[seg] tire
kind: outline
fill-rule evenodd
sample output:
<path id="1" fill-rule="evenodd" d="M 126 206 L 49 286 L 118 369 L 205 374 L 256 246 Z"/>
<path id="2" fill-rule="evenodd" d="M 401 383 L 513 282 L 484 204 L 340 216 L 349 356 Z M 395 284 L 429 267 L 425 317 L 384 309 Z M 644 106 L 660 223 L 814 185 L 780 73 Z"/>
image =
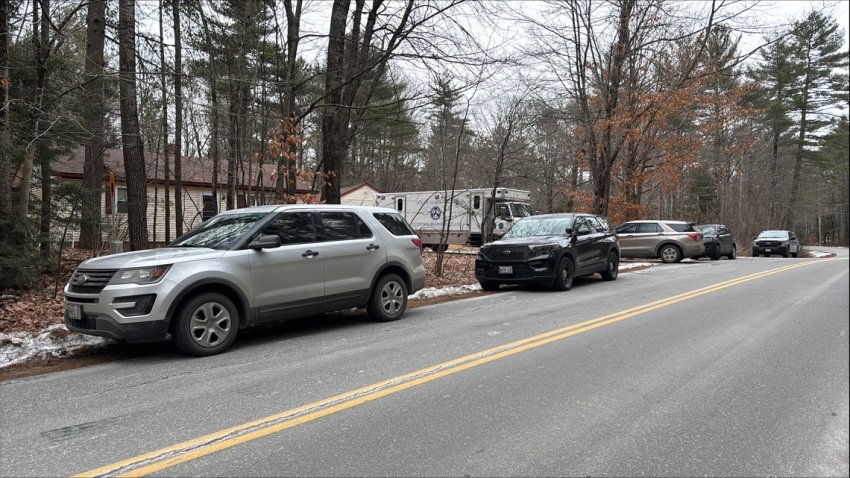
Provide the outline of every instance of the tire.
<path id="1" fill-rule="evenodd" d="M 444 252 L 448 249 L 448 245 L 446 244 L 434 244 L 430 246 L 431 250 L 436 253 Z"/>
<path id="2" fill-rule="evenodd" d="M 713 261 L 719 260 L 721 257 L 721 248 L 719 244 L 717 244 L 712 248 L 712 252 L 709 256 L 709 258 Z"/>
<path id="3" fill-rule="evenodd" d="M 799 256 L 799 247 L 796 252 L 791 253 L 791 257 L 794 258 L 798 258 Z"/>
<path id="4" fill-rule="evenodd" d="M 401 317 L 406 309 L 408 298 L 408 291 L 405 283 L 397 274 L 388 274 L 381 277 L 373 288 L 370 298 L 367 304 L 367 310 L 371 318 L 376 321 L 385 322 L 397 320 Z"/>
<path id="5" fill-rule="evenodd" d="M 606 263 L 606 271 L 601 272 L 601 276 L 604 281 L 612 281 L 617 279 L 618 275 L 619 258 L 616 253 L 612 251 L 613 252 L 609 252 Z"/>
<path id="6" fill-rule="evenodd" d="M 567 291 L 571 289 L 573 282 L 575 272 L 573 262 L 567 257 L 562 257 L 559 262 L 555 272 L 556 272 L 552 287 L 554 290 L 561 291 Z"/>
<path id="7" fill-rule="evenodd" d="M 236 307 L 230 299 L 219 293 L 208 292 L 194 296 L 180 306 L 176 315 L 176 320 L 172 329 L 172 338 L 177 349 L 184 354 L 196 356 L 208 356 L 220 353 L 227 349 L 234 341 L 239 327 L 239 314 Z"/>
<path id="8" fill-rule="evenodd" d="M 679 247 L 672 244 L 665 244 L 660 248 L 658 256 L 665 263 L 677 263 L 681 261 L 683 257 L 683 253 Z"/>
<path id="9" fill-rule="evenodd" d="M 727 255 L 727 258 L 730 260 L 735 260 L 737 256 L 737 249 L 735 244 L 733 244 L 731 252 Z"/>
<path id="10" fill-rule="evenodd" d="M 479 283 L 483 291 L 495 291 L 499 289 L 500 287 L 500 283 L 492 281 L 483 280 L 479 280 Z"/>
<path id="11" fill-rule="evenodd" d="M 790 254 L 788 251 L 787 251 L 782 254 L 782 257 L 787 258 L 789 258 Z"/>

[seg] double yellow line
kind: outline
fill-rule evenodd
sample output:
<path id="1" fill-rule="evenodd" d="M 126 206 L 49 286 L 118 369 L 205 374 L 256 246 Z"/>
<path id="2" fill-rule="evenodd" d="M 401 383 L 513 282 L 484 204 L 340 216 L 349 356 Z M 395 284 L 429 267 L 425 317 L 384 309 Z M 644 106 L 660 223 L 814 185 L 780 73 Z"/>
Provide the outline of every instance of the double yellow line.
<path id="1" fill-rule="evenodd" d="M 475 367 L 595 329 L 684 301 L 743 283 L 808 265 L 825 262 L 821 260 L 802 262 L 734 279 L 565 327 L 557 329 L 482 351 L 370 385 L 296 408 L 147 453 L 75 475 L 81 477 L 110 475 L 127 476 L 141 476 L 150 474 L 247 442 L 273 434 L 369 402 Z"/>

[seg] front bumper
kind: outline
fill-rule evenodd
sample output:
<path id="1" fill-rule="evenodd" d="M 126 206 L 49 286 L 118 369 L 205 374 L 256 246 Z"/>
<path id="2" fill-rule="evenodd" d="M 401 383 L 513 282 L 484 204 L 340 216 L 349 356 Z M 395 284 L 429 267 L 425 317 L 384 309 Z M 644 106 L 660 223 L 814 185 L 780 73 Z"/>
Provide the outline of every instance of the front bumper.
<path id="1" fill-rule="evenodd" d="M 478 258 L 475 265 L 475 272 L 476 278 L 480 281 L 487 281 L 508 284 L 539 283 L 547 283 L 553 281 L 555 276 L 555 260 L 551 258 L 540 260 L 524 262 L 495 262 L 484 259 Z M 509 273 L 500 268 L 510 267 Z"/>
<path id="2" fill-rule="evenodd" d="M 766 254 L 773 255 L 788 255 L 790 252 L 790 247 L 786 245 L 779 245 L 775 246 L 753 246 L 752 251 L 753 256 Z"/>
<path id="3" fill-rule="evenodd" d="M 167 310 L 174 290 L 172 284 L 166 280 L 157 284 L 145 285 L 130 284 L 126 285 L 107 286 L 98 293 L 85 293 L 71 292 L 67 284 L 64 291 L 65 301 L 64 323 L 68 329 L 82 334 L 99 336 L 121 341 L 136 343 L 154 342 L 167 340 L 169 324 Z M 72 308 L 79 313 L 79 318 L 71 318 L 69 312 Z"/>

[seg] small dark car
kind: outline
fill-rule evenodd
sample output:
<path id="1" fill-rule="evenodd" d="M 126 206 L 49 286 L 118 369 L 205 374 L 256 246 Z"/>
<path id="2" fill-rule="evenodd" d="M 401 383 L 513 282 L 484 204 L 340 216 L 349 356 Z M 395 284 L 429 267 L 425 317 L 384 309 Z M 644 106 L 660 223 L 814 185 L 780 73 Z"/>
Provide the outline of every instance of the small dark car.
<path id="1" fill-rule="evenodd" d="M 603 280 L 609 281 L 617 279 L 620 256 L 618 240 L 607 220 L 601 216 L 577 213 L 562 213 L 527 217 L 517 221 L 501 239 L 481 246 L 475 267 L 476 277 L 484 290 L 496 290 L 502 284 L 542 284 L 561 291 L 570 290 L 575 277 L 600 273 Z"/>
<path id="2" fill-rule="evenodd" d="M 705 225 L 698 225 L 694 227 L 703 233 L 703 241 L 705 249 L 704 255 L 712 260 L 719 260 L 723 255 L 732 260 L 737 257 L 737 246 L 733 235 L 729 229 L 723 224 L 707 224 Z"/>
<path id="3" fill-rule="evenodd" d="M 797 236 L 793 231 L 783 230 L 767 230 L 762 232 L 753 240 L 752 247 L 752 256 L 757 258 L 760 254 L 766 257 L 773 255 L 780 255 L 786 258 L 790 256 L 796 258 L 800 253 L 802 246 Z"/>

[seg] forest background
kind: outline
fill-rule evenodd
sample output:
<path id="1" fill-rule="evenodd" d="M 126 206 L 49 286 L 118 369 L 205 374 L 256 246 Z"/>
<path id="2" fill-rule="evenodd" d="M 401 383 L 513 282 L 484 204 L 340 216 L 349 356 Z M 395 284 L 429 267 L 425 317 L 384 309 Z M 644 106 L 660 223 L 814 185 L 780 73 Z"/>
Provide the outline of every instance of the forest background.
<path id="1" fill-rule="evenodd" d="M 123 151 L 127 197 L 128 249 L 149 248 L 150 202 L 161 203 L 174 223 L 157 242 L 167 243 L 183 233 L 181 167 L 185 157 L 206 158 L 211 167 L 213 197 L 223 196 L 227 209 L 237 207 L 237 190 L 248 189 L 247 203 L 285 203 L 310 199 L 295 188 L 300 183 L 311 184 L 328 204 L 340 201 L 340 188 L 366 181 L 383 191 L 511 187 L 530 190 L 537 212 L 586 211 L 606 215 L 613 224 L 642 217 L 730 225 L 744 247 L 760 229 L 795 229 L 807 244 L 847 245 L 850 231 L 848 216 L 848 60 L 845 3 L 815 2 L 794 10 L 785 2 L 625 0 L 481 1 L 449 0 L 0 0 L 0 289 L 33 287 L 42 272 L 59 268 L 64 230 L 80 227 L 80 248 L 96 255 L 104 251 L 104 151 L 114 147 Z M 84 153 L 84 180 L 78 185 L 57 182 L 52 165 L 76 151 Z M 161 177 L 146 170 L 151 160 L 163 165 Z M 274 165 L 273 176 L 254 174 L 266 165 Z"/>

